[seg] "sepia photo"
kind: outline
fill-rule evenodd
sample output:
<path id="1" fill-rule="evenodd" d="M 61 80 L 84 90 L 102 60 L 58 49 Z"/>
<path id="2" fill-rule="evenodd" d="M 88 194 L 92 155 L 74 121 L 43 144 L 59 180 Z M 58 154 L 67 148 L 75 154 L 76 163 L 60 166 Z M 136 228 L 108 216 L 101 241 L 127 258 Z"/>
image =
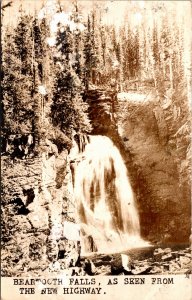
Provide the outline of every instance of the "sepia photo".
<path id="1" fill-rule="evenodd" d="M 181 275 L 189 281 L 191 271 L 191 107 L 191 1 L 150 1 L 32 0 L 2 0 L 1 5 L 1 106 L 2 110 L 1 139 L 1 278 L 15 278 L 9 286 L 19 287 L 18 300 L 26 293 L 25 286 L 46 287 L 46 278 L 51 278 L 57 295 L 56 287 L 67 276 L 70 285 L 63 287 L 62 294 L 102 294 L 103 299 L 108 299 L 97 280 L 101 275 L 109 288 L 123 280 L 124 285 L 143 284 L 152 277 L 152 284 L 174 284 L 173 275 Z M 134 297 L 129 299 L 159 299 L 155 297 L 139 298 Z M 182 299 L 191 299 L 189 294 Z"/>

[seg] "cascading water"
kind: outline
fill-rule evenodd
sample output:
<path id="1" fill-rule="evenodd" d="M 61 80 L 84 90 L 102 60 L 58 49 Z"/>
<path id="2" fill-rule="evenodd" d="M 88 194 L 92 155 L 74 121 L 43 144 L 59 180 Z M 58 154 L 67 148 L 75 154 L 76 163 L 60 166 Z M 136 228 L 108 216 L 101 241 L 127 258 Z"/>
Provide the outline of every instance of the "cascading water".
<path id="1" fill-rule="evenodd" d="M 108 137 L 102 136 L 89 136 L 88 140 L 82 152 L 78 150 L 79 161 L 74 169 L 74 194 L 78 212 L 78 216 L 83 236 L 91 239 L 95 246 L 97 252 L 112 252 L 144 245 L 144 241 L 140 238 L 140 230 L 139 219 L 132 190 L 127 175 L 127 170 L 120 153 L 118 149 Z M 85 244 L 82 251 L 87 252 Z"/>

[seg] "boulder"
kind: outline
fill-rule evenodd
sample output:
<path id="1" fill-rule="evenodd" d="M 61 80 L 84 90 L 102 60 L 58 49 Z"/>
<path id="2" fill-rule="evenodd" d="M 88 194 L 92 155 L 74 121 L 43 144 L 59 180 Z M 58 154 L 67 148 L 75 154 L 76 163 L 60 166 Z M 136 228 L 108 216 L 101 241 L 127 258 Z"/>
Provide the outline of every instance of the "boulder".
<path id="1" fill-rule="evenodd" d="M 164 271 L 169 271 L 170 269 L 170 264 L 166 264 L 168 263 L 164 264 L 166 263 L 163 264 Z"/>
<path id="2" fill-rule="evenodd" d="M 125 275 L 130 275 L 132 274 L 132 270 L 133 266 L 132 261 L 128 255 L 122 254 L 121 253 L 121 257 L 123 269 Z"/>
<path id="3" fill-rule="evenodd" d="M 86 259 L 84 263 L 84 268 L 83 268 L 86 274 L 91 276 L 95 274 L 96 273 L 96 269 L 94 264 L 90 259 Z"/>
<path id="4" fill-rule="evenodd" d="M 132 273 L 133 263 L 129 256 L 124 254 L 119 254 L 121 255 L 115 255 L 117 256 L 113 257 L 112 261 L 110 262 L 111 266 L 111 274 L 114 275 L 120 275 L 122 273 L 127 275 L 131 275 Z"/>
<path id="5" fill-rule="evenodd" d="M 61 263 L 63 269 L 70 267 L 75 267 L 79 261 L 80 253 L 78 245 L 78 242 L 74 241 L 71 241 L 64 238 L 65 239 L 60 239 L 58 243 L 58 258 Z"/>
<path id="6" fill-rule="evenodd" d="M 119 275 L 122 271 L 123 273 L 124 269 L 122 263 L 122 259 L 121 255 L 116 255 L 115 257 L 113 256 L 112 260 L 110 264 L 111 264 L 111 274 L 114 275 Z"/>
<path id="7" fill-rule="evenodd" d="M 180 266 L 177 262 L 173 261 L 171 261 L 169 265 L 169 270 L 171 273 L 178 272 L 176 271 L 180 270 Z"/>
<path id="8" fill-rule="evenodd" d="M 179 257 L 179 255 L 178 251 L 173 251 L 171 252 L 173 259 L 174 257 L 174 259 Z"/>
<path id="9" fill-rule="evenodd" d="M 185 267 L 189 265 L 191 263 L 191 259 L 188 257 L 180 256 L 179 259 L 179 263 L 181 267 Z"/>
<path id="10" fill-rule="evenodd" d="M 163 255 L 161 259 L 163 261 L 169 261 L 173 259 L 173 257 L 171 253 L 165 255 Z"/>
<path id="11" fill-rule="evenodd" d="M 149 266 L 146 266 L 134 269 L 133 271 L 132 269 L 132 274 L 135 275 L 142 275 L 149 274 L 152 269 L 152 266 L 148 265 Z"/>
<path id="12" fill-rule="evenodd" d="M 156 266 L 152 267 L 152 268 L 150 272 L 150 274 L 158 274 L 162 273 L 162 268 L 164 267 L 160 266 Z"/>
<path id="13" fill-rule="evenodd" d="M 171 248 L 167 248 L 163 249 L 164 253 L 166 254 L 171 253 Z"/>
<path id="14" fill-rule="evenodd" d="M 160 261 L 163 255 L 164 255 L 164 251 L 160 248 L 157 249 L 156 248 L 153 254 L 154 258 L 156 261 Z"/>
<path id="15" fill-rule="evenodd" d="M 73 267 L 71 271 L 71 276 L 82 276 L 86 275 L 86 274 L 83 268 L 81 267 Z"/>

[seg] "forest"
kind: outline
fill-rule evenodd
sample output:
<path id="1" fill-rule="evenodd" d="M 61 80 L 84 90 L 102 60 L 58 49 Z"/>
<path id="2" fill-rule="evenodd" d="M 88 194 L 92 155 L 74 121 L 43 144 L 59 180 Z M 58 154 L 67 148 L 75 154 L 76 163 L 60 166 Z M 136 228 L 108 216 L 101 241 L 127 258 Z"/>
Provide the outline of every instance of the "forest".
<path id="1" fill-rule="evenodd" d="M 189 63 L 190 57 L 189 48 L 186 47 L 185 32 L 187 28 L 182 26 L 183 14 L 179 15 L 179 6 L 173 11 L 172 6 L 168 9 L 165 2 L 151 3 L 145 3 L 146 8 L 142 7 L 142 1 L 129 3 L 125 11 L 121 25 L 109 24 L 102 20 L 107 12 L 107 4 L 94 1 L 88 16 L 84 17 L 82 3 L 74 1 L 69 14 L 63 10 L 62 4 L 58 0 L 54 7 L 54 17 L 49 14 L 49 6 L 34 15 L 25 12 L 21 5 L 15 26 L 7 25 L 2 28 L 2 47 L 3 51 L 2 68 L 3 122 L 2 121 L 3 152 L 5 151 L 7 138 L 12 134 L 24 135 L 33 133 L 35 148 L 40 144 L 47 135 L 52 135 L 52 139 L 59 141 L 63 145 L 69 145 L 73 130 L 77 132 L 90 132 L 91 128 L 87 113 L 87 106 L 83 99 L 83 93 L 92 86 L 124 92 L 132 89 L 139 90 L 144 86 L 155 90 L 160 108 L 157 111 L 157 118 L 161 119 L 160 106 L 164 109 L 164 123 L 169 122 L 173 117 L 173 125 L 169 133 L 172 137 L 178 134 L 189 130 L 188 115 L 188 101 L 190 81 Z M 150 5 L 150 14 L 146 7 Z M 129 16 L 129 8 L 132 12 Z"/>
<path id="2" fill-rule="evenodd" d="M 66 221 L 77 223 L 75 213 L 69 216 L 68 212 L 74 209 L 71 187 L 74 183 L 74 171 L 79 162 L 79 157 L 70 157 L 75 138 L 82 143 L 88 140 L 87 136 L 97 134 L 96 125 L 100 135 L 105 135 L 112 139 L 120 151 L 129 173 L 131 185 L 134 191 L 141 224 L 141 236 L 153 243 L 188 243 L 190 206 L 191 136 L 191 54 L 190 31 L 191 25 L 189 1 L 143 1 L 66 1 L 60 0 L 34 1 L 37 6 L 28 6 L 31 0 L 3 1 L 1 12 L 1 99 L 2 118 L 1 123 L 1 149 L 3 178 L 1 191 L 2 195 L 2 240 L 4 277 L 31 271 L 33 275 L 43 270 L 52 269 L 50 262 L 55 264 L 55 256 L 62 261 L 65 252 L 74 256 L 73 250 L 80 246 L 76 243 L 72 251 L 70 243 L 63 246 L 63 238 L 56 238 L 58 228 Z M 187 269 L 180 264 L 180 269 L 170 267 L 170 273 L 174 270 Z M 64 269 L 75 265 L 64 262 Z M 88 235 L 89 244 L 94 248 L 93 242 Z M 109 180 L 113 180 L 113 174 L 107 174 Z M 39 213 L 42 224 L 36 217 Z M 105 145 L 112 145 L 105 139 Z M 171 251 L 171 260 L 175 257 Z M 81 144 L 80 150 L 82 150 L 85 145 Z M 189 247 L 184 254 L 188 255 Z M 94 186 L 90 184 L 90 192 Z"/>

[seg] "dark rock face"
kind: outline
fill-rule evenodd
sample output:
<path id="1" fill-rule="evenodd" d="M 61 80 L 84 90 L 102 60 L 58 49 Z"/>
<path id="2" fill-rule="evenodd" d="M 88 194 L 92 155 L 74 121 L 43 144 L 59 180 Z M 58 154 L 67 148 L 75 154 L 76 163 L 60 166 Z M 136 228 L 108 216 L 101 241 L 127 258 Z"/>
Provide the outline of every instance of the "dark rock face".
<path id="1" fill-rule="evenodd" d="M 153 105 L 149 102 L 145 103 L 137 103 L 129 101 L 119 101 L 116 107 L 118 126 L 118 130 L 122 140 L 128 136 L 128 141 L 124 141 L 124 149 L 132 153 L 132 160 L 135 165 L 136 173 L 132 181 L 134 190 L 136 194 L 138 207 L 140 215 L 141 229 L 142 236 L 153 242 L 158 241 L 162 243 L 184 243 L 189 242 L 190 230 L 190 187 L 188 183 L 182 184 L 180 178 L 179 168 L 175 158 L 174 152 L 169 150 L 169 139 L 159 130 L 153 109 Z M 131 167 L 127 161 L 127 167 L 129 171 Z M 127 111 L 123 115 L 122 112 L 123 109 Z"/>
<path id="2" fill-rule="evenodd" d="M 24 187 L 23 191 L 23 195 L 26 196 L 27 200 L 26 198 L 26 206 L 27 206 L 31 203 L 32 203 L 35 197 L 35 194 L 33 188 L 29 187 Z"/>
<path id="3" fill-rule="evenodd" d="M 176 155 L 171 149 L 170 151 L 169 138 L 166 134 L 165 130 L 159 128 L 155 114 L 155 107 L 153 101 L 132 101 L 132 99 L 121 100 L 117 99 L 117 95 L 113 91 L 91 90 L 85 96 L 86 101 L 90 104 L 89 114 L 93 127 L 93 134 L 98 134 L 105 135 L 112 139 L 115 144 L 119 149 L 124 159 L 127 166 L 128 172 L 135 195 L 140 217 L 141 231 L 142 237 L 154 243 L 162 243 L 166 244 L 173 243 L 188 243 L 190 234 L 190 191 L 189 178 L 182 182 Z"/>
<path id="4" fill-rule="evenodd" d="M 93 129 L 92 132 L 93 135 L 104 135 L 110 138 L 119 149 L 123 157 L 126 157 L 126 160 L 130 162 L 132 161 L 131 154 L 130 152 L 125 150 L 124 144 L 123 140 L 119 134 L 118 129 L 116 109 L 118 105 L 117 92 L 110 90 L 106 90 L 108 91 L 98 89 L 88 90 L 84 97 L 85 101 L 89 104 L 89 110 L 88 108 L 89 117 L 91 121 Z"/>
<path id="5" fill-rule="evenodd" d="M 89 116 L 91 120 L 93 125 L 93 129 L 92 134 L 99 135 L 99 134 L 108 136 L 113 135 L 114 137 L 114 132 L 118 133 L 117 132 L 117 128 L 116 123 L 114 117 L 114 106 L 116 101 L 117 101 L 116 97 L 116 93 L 112 91 L 106 91 L 97 89 L 97 90 L 88 90 L 84 97 L 86 101 L 89 105 Z"/>
<path id="6" fill-rule="evenodd" d="M 16 276 L 15 274 L 23 274 L 28 271 L 37 273 L 52 264 L 51 268 L 58 268 L 58 264 L 60 265 L 59 269 L 65 269 L 69 267 L 75 267 L 79 260 L 80 252 L 80 248 L 79 241 L 67 240 L 63 241 L 64 237 L 64 221 L 70 221 L 75 223 L 75 209 L 70 200 L 69 185 L 72 184 L 72 177 L 69 164 L 67 161 L 68 150 L 64 150 L 58 154 L 56 146 L 47 140 L 47 144 L 44 147 L 42 155 L 34 159 L 18 160 L 12 165 L 8 157 L 4 157 L 3 166 L 4 177 L 3 178 L 3 194 L 4 196 L 2 208 L 4 221 L 2 230 L 3 276 Z M 20 248 L 19 252 L 14 248 L 18 245 Z"/>

